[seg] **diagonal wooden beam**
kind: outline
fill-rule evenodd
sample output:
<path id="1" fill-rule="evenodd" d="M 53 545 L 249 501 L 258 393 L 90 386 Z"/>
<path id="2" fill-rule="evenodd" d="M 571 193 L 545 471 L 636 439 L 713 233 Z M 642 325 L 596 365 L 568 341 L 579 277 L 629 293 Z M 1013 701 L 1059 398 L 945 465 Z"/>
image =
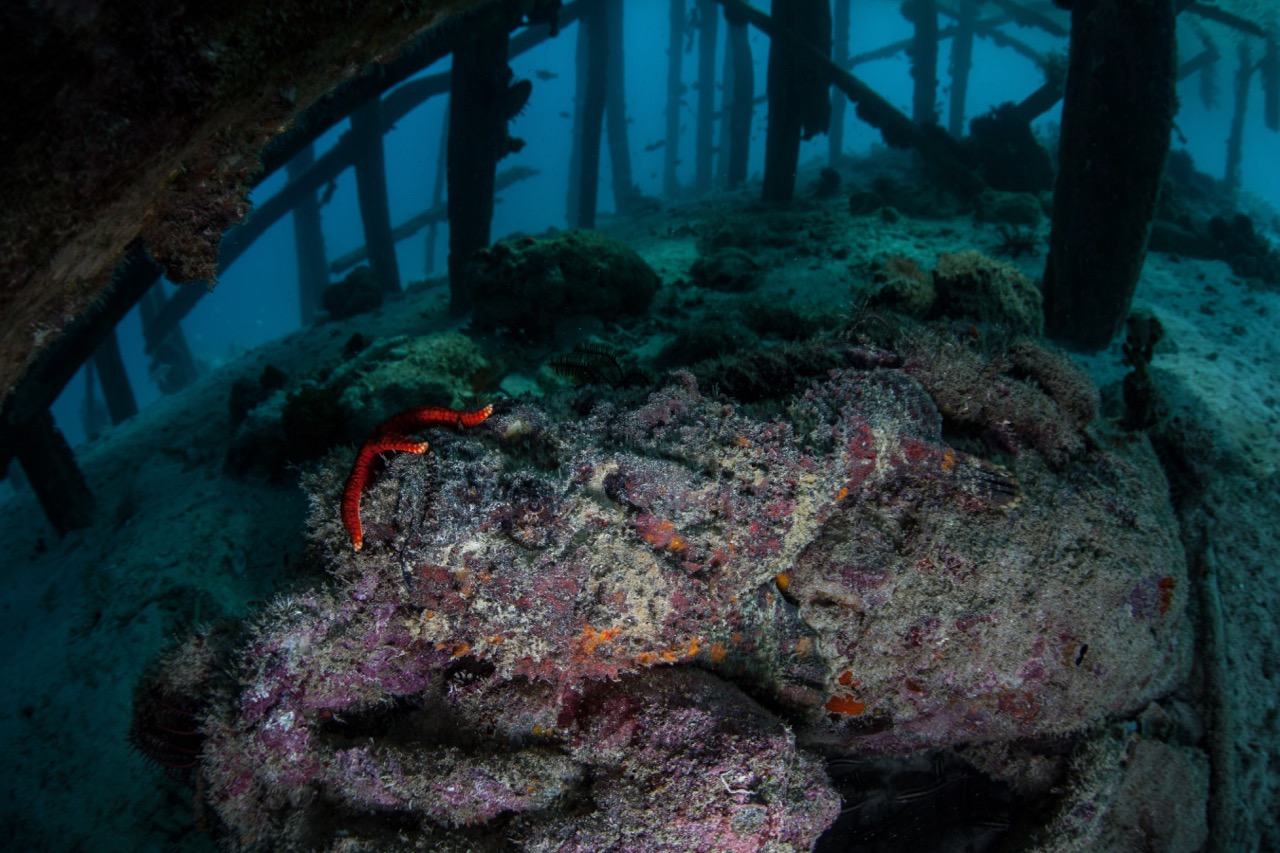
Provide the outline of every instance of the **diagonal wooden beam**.
<path id="1" fill-rule="evenodd" d="M 412 236 L 432 223 L 444 220 L 447 215 L 447 203 L 438 202 L 396 226 L 392 232 L 393 241 L 399 242 Z M 538 170 L 523 166 L 518 166 L 501 172 L 495 179 L 495 191 L 500 191 L 525 179 L 539 174 Z M 342 255 L 329 264 L 329 269 L 332 273 L 339 274 L 368 259 L 368 247 L 363 245 Z"/>
<path id="2" fill-rule="evenodd" d="M 220 245 L 218 271 L 220 276 L 257 239 L 272 225 L 289 213 L 303 199 L 329 184 L 354 162 L 356 148 L 347 133 L 330 149 L 268 200 L 257 205 L 243 222 L 229 231 Z M 389 129 L 429 98 L 450 91 L 451 78 L 449 72 L 443 72 L 406 83 L 388 94 L 384 100 L 382 113 L 385 131 Z M 155 319 L 154 328 L 144 329 L 146 352 L 151 352 L 168 331 L 183 319 L 208 292 L 209 288 L 194 283 L 183 287 L 167 301 L 165 307 Z M 546 27 L 524 29 L 510 40 L 512 57 L 528 51 L 551 37 Z M 265 169 L 260 181 L 285 162 L 280 157 L 296 148 L 291 144 L 278 149 L 271 146 L 263 158 Z M 312 140 L 331 125 L 325 123 L 331 107 L 327 102 L 319 117 L 302 122 L 312 130 L 307 140 Z M 578 19 L 581 9 L 580 0 L 562 7 L 558 18 L 562 27 Z M 387 75 L 386 79 L 394 79 L 399 75 Z"/>
<path id="3" fill-rule="evenodd" d="M 888 145 L 898 148 L 913 148 L 938 169 L 962 195 L 975 195 L 987 187 L 982 178 L 962 160 L 958 144 L 938 128 L 922 128 L 894 107 L 861 79 L 836 65 L 818 51 L 776 25 L 771 17 L 739 0 L 717 0 L 724 6 L 773 39 L 786 40 L 798 57 L 825 76 L 855 104 L 855 110 L 860 119 L 877 128 Z"/>

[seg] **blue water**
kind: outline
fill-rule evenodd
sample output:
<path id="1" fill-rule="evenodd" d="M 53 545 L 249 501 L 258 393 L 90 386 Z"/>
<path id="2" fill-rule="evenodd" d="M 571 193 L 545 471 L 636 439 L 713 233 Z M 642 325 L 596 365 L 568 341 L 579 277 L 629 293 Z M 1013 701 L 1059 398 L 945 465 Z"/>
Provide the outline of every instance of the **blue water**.
<path id="1" fill-rule="evenodd" d="M 575 24 L 511 62 L 516 77 L 533 80 L 533 93 L 523 113 L 512 123 L 511 132 L 528 142 L 524 150 L 501 161 L 499 170 L 525 164 L 541 173 L 500 194 L 491 230 L 494 240 L 513 232 L 536 233 L 565 226 L 567 167 L 573 109 Z M 240 257 L 183 323 L 184 334 L 197 361 L 206 369 L 297 328 L 296 263 L 291 220 L 286 216 Z M 645 195 L 661 196 L 664 148 L 644 149 L 664 137 L 667 3 L 625 3 L 626 85 L 634 181 Z M 392 223 L 398 223 L 427 207 L 434 184 L 446 98 L 439 96 L 421 105 L 384 138 Z M 981 40 L 976 41 L 968 113 L 974 116 L 1001 102 L 1021 99 L 1040 82 L 1040 73 L 1029 60 Z M 326 248 L 331 259 L 363 244 L 352 169 L 346 170 L 322 213 Z M 851 56 L 909 37 L 911 28 L 892 3 L 856 4 L 858 8 L 849 39 Z M 911 83 L 905 54 L 860 65 L 855 72 L 902 110 L 910 113 Z M 143 406 L 159 396 L 142 349 L 140 323 L 135 310 L 119 328 L 120 344 L 139 404 Z M 684 187 L 692 183 L 697 48 L 685 54 L 682 73 L 688 89 L 682 110 L 683 135 L 678 177 Z M 77 376 L 55 405 L 55 418 L 73 446 L 85 440 L 81 416 L 85 382 Z M 403 283 L 426 278 L 424 237 L 420 234 L 396 246 Z M 879 134 L 847 110 L 844 147 L 853 155 L 879 144 Z M 763 167 L 764 107 L 757 106 L 748 175 L 758 177 Z M 768 41 L 755 30 L 750 31 L 757 93 L 763 92 Z M 1041 52 L 1064 48 L 1061 40 L 1018 29 L 1016 35 Z M 285 182 L 283 170 L 263 180 L 251 197 L 259 201 L 271 197 Z M 827 139 L 821 135 L 803 145 L 801 163 L 827 157 Z M 613 210 L 607 156 L 603 156 L 600 212 Z M 315 149 L 318 157 L 348 128 L 345 120 L 323 135 Z M 435 275 L 440 276 L 447 253 L 447 228 L 438 230 Z M 424 70 L 420 76 L 435 74 L 447 68 L 447 60 Z M 1213 150 L 1210 137 L 1197 140 L 1207 155 Z M 945 69 L 949 53 L 944 42 L 938 68 Z M 1041 127 L 1056 120 L 1056 109 L 1037 122 Z M 1276 195 L 1280 199 L 1280 176 L 1272 173 Z M 719 27 L 722 57 L 725 27 Z"/>
<path id="2" fill-rule="evenodd" d="M 515 77 L 533 80 L 533 96 L 510 130 L 528 143 L 524 150 L 501 161 L 500 169 L 525 164 L 541 173 L 502 193 L 493 220 L 492 237 L 565 227 L 566 171 L 572 121 L 574 24 L 511 62 Z M 297 328 L 296 263 L 291 221 L 287 216 L 270 228 L 223 276 L 212 296 L 205 298 L 184 323 L 185 336 L 198 362 L 206 369 Z M 644 149 L 664 137 L 667 16 L 666 3 L 625 3 L 626 85 L 634 181 L 645 195 L 661 196 L 664 148 Z M 446 98 L 437 96 L 420 106 L 384 138 L 392 223 L 398 223 L 426 208 L 434 185 Z M 1226 50 L 1215 72 L 1217 101 L 1211 108 L 1203 102 L 1200 74 L 1179 83 L 1180 110 L 1172 149 L 1189 151 L 1200 171 L 1220 177 L 1224 171 L 1235 52 Z M 975 40 L 966 118 L 977 116 L 996 104 L 1025 98 L 1043 79 L 1038 67 L 1022 55 L 982 38 Z M 1255 73 L 1244 131 L 1244 188 L 1280 208 L 1280 158 L 1275 158 L 1276 135 L 1263 125 L 1261 75 Z M 352 169 L 343 173 L 322 213 L 326 247 L 331 259 L 363 244 Z M 855 55 L 910 37 L 911 29 L 893 2 L 857 3 L 848 52 Z M 912 85 L 907 55 L 860 63 L 854 73 L 909 115 Z M 139 404 L 144 406 L 160 394 L 149 374 L 136 311 L 119 327 L 120 343 Z M 685 54 L 682 77 L 689 88 L 682 109 L 682 145 L 678 175 L 684 187 L 692 182 L 697 48 Z M 55 405 L 55 418 L 73 445 L 85 440 L 81 414 L 85 382 L 77 376 Z M 397 245 L 403 283 L 426 278 L 424 237 L 420 234 Z M 845 150 L 852 155 L 881 144 L 878 132 L 845 111 Z M 1009 33 L 1040 53 L 1066 50 L 1066 40 L 1034 30 L 1005 25 Z M 750 35 L 757 93 L 763 92 L 768 41 L 752 28 Z M 758 177 L 762 168 L 764 107 L 757 107 L 748 175 Z M 949 41 L 943 41 L 939 52 L 940 116 L 947 123 Z M 826 159 L 827 139 L 821 135 L 803 144 L 801 163 Z M 254 200 L 268 199 L 285 181 L 283 170 L 266 178 L 251 195 Z M 1202 42 L 1184 24 L 1180 59 L 1187 60 L 1201 49 Z M 608 157 L 603 156 L 600 211 L 612 210 Z M 320 137 L 315 152 L 320 156 L 349 126 L 345 120 Z M 447 254 L 447 228 L 439 228 L 436 241 L 437 277 Z M 1037 132 L 1048 133 L 1061 117 L 1057 106 L 1035 122 Z M 447 68 L 448 60 L 423 70 L 419 76 L 435 74 Z M 719 27 L 721 57 L 726 27 Z"/>

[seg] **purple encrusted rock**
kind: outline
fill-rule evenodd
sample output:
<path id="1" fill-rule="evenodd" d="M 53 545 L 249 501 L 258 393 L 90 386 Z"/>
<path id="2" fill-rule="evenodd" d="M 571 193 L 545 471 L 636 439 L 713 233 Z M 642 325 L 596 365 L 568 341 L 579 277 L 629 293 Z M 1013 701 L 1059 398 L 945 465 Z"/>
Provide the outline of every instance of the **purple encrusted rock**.
<path id="1" fill-rule="evenodd" d="M 1023 408 L 1010 436 L 1030 436 L 1001 465 L 943 441 L 944 426 L 959 424 L 978 438 L 1000 432 L 976 410 L 947 420 L 915 375 L 944 376 L 921 348 L 899 367 L 836 370 L 766 418 L 701 392 L 687 374 L 631 410 L 602 402 L 586 420 L 563 423 L 524 403 L 466 433 L 433 435 L 431 454 L 397 456 L 364 496 L 365 549 L 353 554 L 336 511 L 344 459 L 305 479 L 314 499 L 310 533 L 336 579 L 333 590 L 277 601 L 256 620 L 239 656 L 240 691 L 213 701 L 205 719 L 206 745 L 200 771 L 206 798 L 241 847 L 404 849 L 714 850 L 808 850 L 837 815 L 840 800 L 822 768 L 822 756 L 899 753 L 1061 735 L 1143 706 L 1175 685 L 1187 666 L 1186 571 L 1161 473 L 1145 440 L 1086 436 L 1079 422 L 1040 423 L 1037 413 L 1058 411 L 1045 391 L 992 365 L 964 376 L 1007 388 Z M 1036 353 L 1041 372 L 1056 355 Z"/>

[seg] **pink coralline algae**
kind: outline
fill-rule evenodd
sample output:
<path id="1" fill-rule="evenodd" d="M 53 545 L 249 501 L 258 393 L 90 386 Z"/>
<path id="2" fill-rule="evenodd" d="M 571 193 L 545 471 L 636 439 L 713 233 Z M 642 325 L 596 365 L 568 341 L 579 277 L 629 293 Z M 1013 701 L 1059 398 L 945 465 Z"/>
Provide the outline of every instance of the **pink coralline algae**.
<path id="1" fill-rule="evenodd" d="M 805 850 L 836 820 L 841 803 L 823 759 L 904 753 L 1061 735 L 1141 707 L 1175 684 L 1186 667 L 1185 568 L 1159 470 L 1147 444 L 1095 436 L 1039 447 L 1031 440 L 999 464 L 976 455 L 980 442 L 944 441 L 942 417 L 929 392 L 904 368 L 836 369 L 767 415 L 750 413 L 700 390 L 688 374 L 636 404 L 601 402 L 587 419 L 569 423 L 532 404 L 511 405 L 465 435 L 442 435 L 430 455 L 395 458 L 364 499 L 365 551 L 351 553 L 336 506 L 345 464 L 338 458 L 305 482 L 314 497 L 310 536 L 336 579 L 329 588 L 277 600 L 254 622 L 238 654 L 239 685 L 208 703 L 199 786 L 237 848 L 377 850 Z M 991 370 L 991 383 L 1017 384 L 1017 400 L 1046 394 L 1032 383 Z M 1030 435 L 1033 414 L 1053 408 L 1040 399 L 1017 426 Z M 938 369 L 915 362 L 912 371 L 937 376 Z"/>

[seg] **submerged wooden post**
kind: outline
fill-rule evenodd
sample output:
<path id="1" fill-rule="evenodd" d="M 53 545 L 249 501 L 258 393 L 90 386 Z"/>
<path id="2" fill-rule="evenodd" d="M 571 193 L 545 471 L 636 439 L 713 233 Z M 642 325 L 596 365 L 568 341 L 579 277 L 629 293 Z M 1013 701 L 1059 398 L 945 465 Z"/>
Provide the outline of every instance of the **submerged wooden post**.
<path id="1" fill-rule="evenodd" d="M 699 17 L 698 40 L 698 89 L 695 143 L 695 172 L 694 187 L 697 192 L 704 193 L 712 188 L 713 133 L 713 117 L 715 110 L 716 74 L 715 64 L 718 30 L 719 11 L 714 0 L 696 0 Z"/>
<path id="2" fill-rule="evenodd" d="M 843 68 L 849 61 L 850 0 L 835 0 L 833 8 L 833 19 L 832 58 L 836 65 Z M 843 134 L 847 97 L 841 92 L 836 92 L 831 102 L 831 116 L 828 134 L 828 165 L 834 167 L 843 156 Z"/>
<path id="3" fill-rule="evenodd" d="M 830 119 L 829 79 L 811 66 L 786 39 L 771 38 L 767 82 L 769 110 L 762 198 L 771 202 L 789 201 L 794 194 L 800 142 L 826 130 Z M 789 0 L 775 5 L 772 19 L 774 24 L 829 60 L 831 45 L 831 17 L 827 0 Z"/>
<path id="4" fill-rule="evenodd" d="M 84 393 L 80 407 L 80 421 L 86 440 L 90 442 L 97 440 L 112 421 L 108 406 L 98 398 L 98 384 L 94 358 L 84 364 L 82 372 L 84 379 Z M 0 472 L 0 480 L 5 475 Z"/>
<path id="5" fill-rule="evenodd" d="M 447 109 L 441 125 L 441 137 L 439 143 L 436 172 L 431 195 L 431 207 L 443 205 L 447 171 L 448 119 Z M 429 277 L 435 272 L 435 253 L 438 234 L 438 220 L 432 220 L 427 227 L 427 232 L 424 238 L 424 276 Z"/>
<path id="6" fill-rule="evenodd" d="M 146 253 L 139 242 L 130 247 L 123 263 L 118 267 L 111 287 L 104 298 L 94 303 L 90 310 L 76 318 L 64 333 L 41 353 L 15 388 L 0 404 L 0 472 L 16 452 L 15 435 L 46 412 L 81 366 L 114 330 L 117 324 L 159 278 L 163 271 Z"/>
<path id="7" fill-rule="evenodd" d="M 512 85 L 513 74 L 508 64 L 509 46 L 508 20 L 488 32 L 475 36 L 455 51 L 448 123 L 447 162 L 449 237 L 450 310 L 457 314 L 471 309 L 472 299 L 466 268 L 474 252 L 489 246 L 494 203 L 497 161 L 524 144 L 508 135 L 507 124 L 528 100 L 532 85 L 526 80 Z"/>
<path id="8" fill-rule="evenodd" d="M 449 212 L 447 203 L 437 201 L 425 209 L 409 217 L 393 228 L 392 237 L 398 244 L 425 229 L 429 230 L 441 222 L 448 222 Z M 497 194 L 521 181 L 539 174 L 537 170 L 524 166 L 514 166 L 497 174 L 493 183 L 495 205 L 499 199 Z M 362 245 L 337 257 L 329 263 L 329 272 L 335 275 L 340 275 L 351 268 L 368 260 L 367 246 Z"/>
<path id="9" fill-rule="evenodd" d="M 721 107 L 718 115 L 720 119 L 718 131 L 718 140 L 715 155 L 715 183 L 720 186 L 727 186 L 728 162 L 730 147 L 730 103 L 732 96 L 733 77 L 732 54 L 729 45 L 729 37 L 726 31 L 726 41 L 720 68 Z M 729 28 L 726 20 L 726 30 Z"/>
<path id="10" fill-rule="evenodd" d="M 606 29 L 608 56 L 608 70 L 605 115 L 615 209 L 621 213 L 631 207 L 639 193 L 633 181 L 627 123 L 624 64 L 623 0 L 604 0 L 606 8 Z"/>
<path id="11" fill-rule="evenodd" d="M 321 222 L 320 206 L 315 192 L 305 193 L 293 209 L 292 214 L 298 280 L 300 321 L 304 326 L 312 322 L 318 312 L 323 292 L 329 281 L 326 266 L 325 248 Z M 289 181 L 295 180 L 314 163 L 314 143 L 308 142 L 286 166 Z"/>
<path id="12" fill-rule="evenodd" d="M 384 293 L 397 293 L 400 289 L 398 266 L 391 230 L 382 135 L 383 123 L 380 114 L 380 98 L 372 98 L 353 111 L 350 117 L 353 139 L 356 149 L 354 162 L 357 180 L 357 192 L 365 240 L 370 252 L 370 267 Z"/>
<path id="13" fill-rule="evenodd" d="M 93 519 L 95 501 L 76 462 L 74 454 L 49 412 L 45 411 L 16 430 L 15 441 L 17 458 L 46 516 L 59 534 L 89 526 Z"/>
<path id="14" fill-rule="evenodd" d="M 95 350 L 91 361 L 86 363 L 86 370 L 95 366 L 105 403 L 112 423 L 117 425 L 137 414 L 138 408 L 119 348 L 116 329 L 112 328 Z"/>
<path id="15" fill-rule="evenodd" d="M 580 18 L 577 46 L 577 71 L 574 140 L 570 169 L 569 222 L 573 227 L 593 228 L 596 219 L 602 128 L 607 92 L 608 59 L 607 52 L 607 20 L 605 6 L 597 0 L 588 4 Z"/>
<path id="16" fill-rule="evenodd" d="M 964 127 L 968 80 L 972 65 L 972 56 L 975 22 L 977 18 L 977 5 L 975 0 L 959 0 L 958 16 L 955 33 L 951 45 L 949 65 L 950 88 L 950 99 L 948 115 L 948 130 L 953 137 L 960 138 L 964 136 Z"/>
<path id="17" fill-rule="evenodd" d="M 938 118 L 936 106 L 938 43 L 938 16 L 936 0 L 908 0 L 902 7 L 903 14 L 912 24 L 914 29 L 912 43 L 909 49 L 910 61 L 910 72 L 914 82 L 912 119 L 920 126 L 931 126 L 937 124 Z"/>
<path id="18" fill-rule="evenodd" d="M 1280 42 L 1274 34 L 1269 34 L 1266 40 L 1265 52 L 1261 67 L 1262 73 L 1262 86 L 1264 94 L 1264 122 L 1266 127 L 1273 131 L 1280 131 Z"/>
<path id="19" fill-rule="evenodd" d="M 1142 267 L 1176 109 L 1174 29 L 1174 9 L 1171 0 L 1074 0 L 1071 11 L 1071 37 L 1049 252 L 1043 282 L 1047 334 L 1081 351 L 1106 348 L 1125 320 Z"/>
<path id="20" fill-rule="evenodd" d="M 1227 191 L 1233 194 L 1239 190 L 1242 181 L 1241 170 L 1243 155 L 1244 124 L 1247 112 L 1249 90 L 1254 66 L 1248 42 L 1241 38 L 1238 48 L 1238 63 L 1235 78 L 1233 110 L 1227 142 L 1226 161 L 1224 173 L 1224 184 Z"/>
<path id="21" fill-rule="evenodd" d="M 152 380 L 163 394 L 171 394 L 183 389 L 195 381 L 198 376 L 198 370 L 179 322 L 174 321 L 161 333 L 152 332 L 165 314 L 164 310 L 167 300 L 158 282 L 143 295 L 138 307 L 144 330 L 144 338 L 155 343 L 146 350 L 150 357 L 149 372 Z"/>
<path id="22" fill-rule="evenodd" d="M 668 23 L 669 27 L 665 124 L 663 178 L 663 194 L 670 198 L 678 194 L 679 186 L 677 167 L 679 163 L 681 102 L 684 89 L 682 73 L 684 18 L 684 0 L 670 0 Z"/>
<path id="23" fill-rule="evenodd" d="M 830 83 L 839 88 L 855 106 L 858 117 L 879 130 L 886 144 L 896 148 L 914 148 L 936 167 L 940 178 L 944 180 L 957 192 L 966 197 L 975 196 L 987 187 L 982 178 L 967 165 L 959 144 L 946 135 L 930 132 L 919 127 L 861 80 L 833 63 L 827 55 L 786 28 L 779 27 L 774 19 L 739 0 L 718 0 L 721 4 L 769 36 L 773 45 L 784 43 L 794 52 L 797 59 L 810 67 L 824 84 Z"/>
<path id="24" fill-rule="evenodd" d="M 726 147 L 724 155 L 727 161 L 724 172 L 726 186 L 732 188 L 738 186 L 747 179 L 754 97 L 754 69 L 746 22 L 732 8 L 726 7 L 725 12 L 727 26 L 726 47 L 726 67 L 730 69 L 725 81 L 726 115 L 724 119 Z"/>

